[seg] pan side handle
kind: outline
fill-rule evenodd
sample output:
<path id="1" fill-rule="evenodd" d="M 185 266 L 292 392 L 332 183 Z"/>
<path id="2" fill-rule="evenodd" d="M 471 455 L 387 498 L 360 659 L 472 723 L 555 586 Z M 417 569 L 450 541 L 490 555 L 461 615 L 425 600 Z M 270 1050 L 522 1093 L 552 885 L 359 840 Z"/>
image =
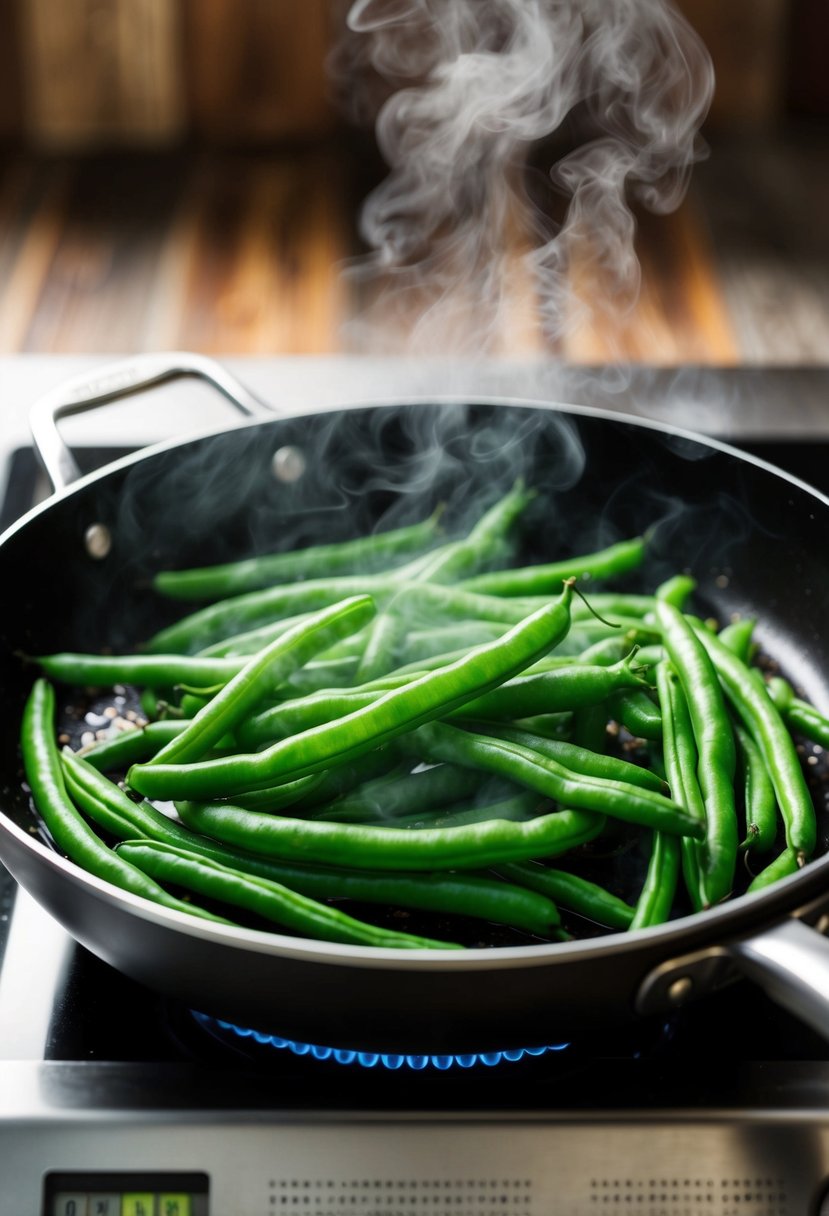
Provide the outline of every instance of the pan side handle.
<path id="1" fill-rule="evenodd" d="M 166 352 L 159 354 L 140 354 L 75 377 L 39 399 L 31 409 L 29 421 L 35 448 L 55 491 L 60 491 L 77 479 L 81 473 L 72 453 L 61 437 L 57 424 L 62 417 L 86 411 L 180 377 L 196 377 L 210 384 L 246 416 L 273 416 L 269 409 L 221 365 L 202 355 L 186 352 Z"/>
<path id="2" fill-rule="evenodd" d="M 778 1004 L 792 1013 L 823 1037 L 829 1040 L 829 941 L 820 933 L 799 919 L 791 918 L 750 937 L 729 943 L 729 952 L 739 970 L 759 986 Z"/>

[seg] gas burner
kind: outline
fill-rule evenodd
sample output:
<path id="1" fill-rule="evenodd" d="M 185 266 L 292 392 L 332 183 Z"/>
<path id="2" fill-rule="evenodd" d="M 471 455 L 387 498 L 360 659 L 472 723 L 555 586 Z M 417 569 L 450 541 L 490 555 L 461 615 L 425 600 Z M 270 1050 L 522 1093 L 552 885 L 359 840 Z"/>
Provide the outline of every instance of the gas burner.
<path id="1" fill-rule="evenodd" d="M 472 1070 L 478 1068 L 491 1068 L 504 1064 L 515 1063 L 529 1057 L 540 1057 L 568 1051 L 572 1044 L 564 1043 L 543 1046 L 514 1048 L 496 1051 L 453 1054 L 405 1054 L 362 1051 L 312 1044 L 244 1027 L 195 1011 L 190 1011 L 197 1024 L 223 1043 L 248 1049 L 270 1051 L 360 1068 L 393 1071 L 405 1069 L 415 1072 L 446 1072 L 450 1070 Z"/>

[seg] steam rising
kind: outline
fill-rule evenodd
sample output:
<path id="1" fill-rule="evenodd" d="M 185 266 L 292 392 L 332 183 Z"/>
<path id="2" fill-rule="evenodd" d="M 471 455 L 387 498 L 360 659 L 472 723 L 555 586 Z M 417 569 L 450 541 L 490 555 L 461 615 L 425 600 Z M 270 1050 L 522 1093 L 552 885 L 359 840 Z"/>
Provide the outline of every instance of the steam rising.
<path id="1" fill-rule="evenodd" d="M 713 73 L 708 54 L 695 32 L 666 0 L 355 0 L 347 16 L 349 34 L 337 53 L 335 67 L 348 86 L 355 116 L 364 119 L 376 109 L 376 136 L 390 173 L 364 203 L 360 230 L 371 252 L 347 269 L 352 282 L 368 296 L 363 322 L 351 336 L 357 346 L 396 345 L 401 329 L 409 332 L 413 351 L 497 351 L 503 344 L 522 293 L 533 300 L 532 311 L 547 343 L 588 320 L 597 306 L 617 313 L 630 308 L 638 296 L 639 268 L 634 246 L 636 204 L 665 213 L 680 203 L 700 147 L 697 133 L 712 97 Z M 542 150 L 551 166 L 544 186 L 534 161 Z M 377 110 L 378 77 L 387 94 Z"/>

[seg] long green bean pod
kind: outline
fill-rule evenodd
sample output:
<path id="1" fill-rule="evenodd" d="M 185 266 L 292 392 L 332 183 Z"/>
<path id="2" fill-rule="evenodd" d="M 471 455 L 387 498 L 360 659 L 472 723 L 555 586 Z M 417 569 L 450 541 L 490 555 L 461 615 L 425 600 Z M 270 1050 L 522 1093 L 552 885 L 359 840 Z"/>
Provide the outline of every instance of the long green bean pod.
<path id="1" fill-rule="evenodd" d="M 56 654 L 32 657 L 43 673 L 55 682 L 91 687 L 106 687 L 117 683 L 141 685 L 164 689 L 179 685 L 210 687 L 225 685 L 245 666 L 246 659 L 242 657 L 202 658 L 194 656 L 153 654 L 102 655 L 68 652 L 61 652 Z"/>
<path id="2" fill-rule="evenodd" d="M 466 537 L 449 546 L 432 561 L 423 563 L 418 576 L 418 581 L 437 583 L 449 583 L 473 573 L 491 561 L 493 552 L 498 552 L 515 522 L 535 496 L 535 491 L 528 490 L 520 480 L 477 521 Z M 564 579 L 560 578 L 555 586 L 560 586 Z"/>
<path id="3" fill-rule="evenodd" d="M 187 850 L 146 840 L 125 841 L 117 847 L 118 854 L 159 881 L 185 887 L 204 897 L 253 912 L 266 919 L 308 937 L 348 944 L 399 949 L 460 949 L 457 944 L 375 927 L 272 881 L 252 876 Z"/>
<path id="4" fill-rule="evenodd" d="M 715 664 L 719 677 L 734 708 L 762 752 L 774 787 L 786 834 L 787 846 L 804 862 L 814 852 L 817 834 L 815 810 L 793 741 L 786 725 L 768 693 L 762 680 L 714 636 L 701 629 L 698 634 Z"/>
<path id="5" fill-rule="evenodd" d="M 669 660 L 664 660 L 657 667 L 657 687 L 663 719 L 662 750 L 666 776 L 673 798 L 701 823 L 705 824 L 705 807 L 697 776 L 698 755 L 687 703 L 676 674 Z M 681 843 L 681 861 L 684 883 L 694 911 L 699 911 L 706 906 L 707 898 L 703 883 L 699 842 L 683 836 Z"/>
<path id="6" fill-rule="evenodd" d="M 523 885 L 548 895 L 561 907 L 597 923 L 613 929 L 622 930 L 629 928 L 634 915 L 634 908 L 602 887 L 577 875 L 555 868 L 533 862 L 503 864 L 496 867 L 496 872 L 517 885 Z"/>
<path id="7" fill-rule="evenodd" d="M 76 757 L 64 754 L 61 760 L 72 797 L 85 813 L 120 840 L 133 840 L 140 837 L 189 851 L 252 876 L 267 879 L 315 900 L 344 900 L 383 904 L 475 918 L 508 925 L 542 937 L 558 938 L 560 918 L 548 892 L 538 892 L 542 898 L 530 898 L 520 883 L 505 890 L 503 884 L 472 874 L 436 873 L 388 873 L 351 868 L 316 867 L 269 860 L 225 847 L 193 832 L 155 810 L 149 803 L 134 803 L 123 791 Z M 501 802 L 491 809 L 500 816 L 508 810 L 517 818 L 530 818 L 526 799 L 521 807 L 508 808 Z"/>
<path id="8" fill-rule="evenodd" d="M 675 838 L 658 831 L 653 833 L 651 854 L 645 881 L 637 903 L 635 913 L 630 925 L 631 931 L 664 923 L 669 919 L 676 889 L 680 865 L 680 842 Z"/>
<path id="9" fill-rule="evenodd" d="M 766 684 L 768 693 L 790 730 L 819 745 L 829 749 L 829 718 L 808 702 L 797 696 L 791 684 L 782 677 L 772 677 Z"/>
<path id="10" fill-rule="evenodd" d="M 703 859 L 703 882 L 707 903 L 714 904 L 726 897 L 732 890 L 738 852 L 738 837 L 734 790 L 736 752 L 733 733 L 716 670 L 700 638 L 680 611 L 666 601 L 658 601 L 656 611 L 657 619 L 663 630 L 663 644 L 679 679 L 689 711 L 698 754 L 697 774 L 706 810 L 706 829 Z"/>
<path id="11" fill-rule="evenodd" d="M 746 826 L 746 837 L 742 846 L 758 852 L 765 852 L 774 847 L 778 823 L 777 803 L 773 785 L 762 754 L 749 731 L 737 724 L 735 730 L 738 746 L 738 763 L 743 785 Z"/>
<path id="12" fill-rule="evenodd" d="M 657 773 L 649 769 L 616 756 L 600 752 L 571 741 L 539 735 L 519 725 L 504 725 L 488 724 L 485 729 L 478 729 L 478 733 L 490 735 L 519 745 L 535 752 L 561 765 L 572 772 L 624 783 L 663 794 L 667 792 L 666 784 Z"/>
<path id="13" fill-rule="evenodd" d="M 617 543 L 602 550 L 565 559 L 556 562 L 480 575 L 466 579 L 462 583 L 464 589 L 488 594 L 509 596 L 544 594 L 559 585 L 562 579 L 574 577 L 582 580 L 586 578 L 607 579 L 639 568 L 644 558 L 646 546 L 644 538 L 639 537 Z"/>
<path id="14" fill-rule="evenodd" d="M 260 702 L 265 692 L 281 683 L 294 671 L 336 639 L 347 635 L 358 629 L 375 614 L 374 604 L 369 596 L 361 596 L 346 600 L 311 617 L 272 642 L 245 664 L 240 672 L 227 683 L 192 719 L 185 730 L 172 739 L 149 763 L 184 763 L 199 759 L 229 731 L 233 731 L 241 719 Z"/>
<path id="15" fill-rule="evenodd" d="M 379 609 L 397 592 L 398 584 L 391 575 L 369 575 L 300 581 L 234 596 L 217 601 L 184 617 L 154 634 L 146 643 L 145 649 L 150 656 L 176 654 L 191 655 L 223 639 L 276 621 L 281 618 L 321 610 L 352 596 L 371 595 Z"/>
<path id="16" fill-rule="evenodd" d="M 798 854 L 794 849 L 786 847 L 777 857 L 755 876 L 747 888 L 748 893 L 762 890 L 783 878 L 797 872 L 799 868 Z"/>
<path id="17" fill-rule="evenodd" d="M 356 865 L 364 869 L 430 871 L 479 869 L 509 860 L 525 860 L 564 853 L 595 837 L 602 830 L 603 816 L 580 810 L 561 810 L 523 822 L 492 820 L 457 827 L 410 830 L 382 825 L 360 825 L 289 819 L 243 810 L 229 803 L 204 804 L 185 802 L 175 804 L 183 821 L 194 830 L 241 849 L 271 857 L 341 866 Z"/>
<path id="18" fill-rule="evenodd" d="M 31 791 L 35 807 L 58 848 L 69 858 L 92 874 L 127 891 L 169 908 L 211 920 L 222 919 L 173 897 L 138 868 L 118 856 L 100 840 L 78 813 L 67 792 L 55 737 L 55 690 L 45 679 L 37 679 L 25 705 L 21 729 L 21 747 L 25 777 Z"/>
<path id="19" fill-rule="evenodd" d="M 437 535 L 441 510 L 437 509 L 428 519 L 418 523 L 364 537 L 265 555 L 207 567 L 157 572 L 153 581 L 154 590 L 168 597 L 183 600 L 216 600 L 281 583 L 386 569 L 402 558 L 410 558 L 419 551 L 432 545 Z"/>
<path id="20" fill-rule="evenodd" d="M 137 764 L 128 771 L 128 784 L 148 797 L 189 798 L 231 797 L 235 794 L 290 780 L 360 755 L 491 690 L 546 653 L 567 632 L 572 588 L 568 583 L 558 600 L 511 629 L 497 642 L 475 649 L 452 665 L 428 673 L 402 687 L 388 691 L 373 704 L 332 723 L 326 723 L 275 744 L 262 752 L 188 765 Z"/>
<path id="21" fill-rule="evenodd" d="M 414 733 L 406 743 L 425 759 L 466 765 L 501 776 L 535 790 L 564 806 L 591 811 L 623 821 L 662 829 L 671 833 L 702 838 L 705 828 L 676 803 L 654 791 L 626 782 L 577 773 L 545 755 L 510 740 L 477 734 L 441 723 L 434 722 Z"/>

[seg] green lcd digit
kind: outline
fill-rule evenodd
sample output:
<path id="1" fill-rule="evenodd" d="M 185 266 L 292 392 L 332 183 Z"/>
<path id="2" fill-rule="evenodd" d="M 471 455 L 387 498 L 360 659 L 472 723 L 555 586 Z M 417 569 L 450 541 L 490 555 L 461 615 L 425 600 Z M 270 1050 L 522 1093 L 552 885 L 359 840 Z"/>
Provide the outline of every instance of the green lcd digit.
<path id="1" fill-rule="evenodd" d="M 140 1193 L 124 1193 L 122 1197 L 122 1207 L 121 1216 L 157 1216 L 157 1211 L 155 1203 L 155 1194 L 142 1192 Z"/>
<path id="2" fill-rule="evenodd" d="M 161 1194 L 159 1197 L 159 1212 L 158 1216 L 191 1216 L 191 1197 L 187 1194 Z"/>

